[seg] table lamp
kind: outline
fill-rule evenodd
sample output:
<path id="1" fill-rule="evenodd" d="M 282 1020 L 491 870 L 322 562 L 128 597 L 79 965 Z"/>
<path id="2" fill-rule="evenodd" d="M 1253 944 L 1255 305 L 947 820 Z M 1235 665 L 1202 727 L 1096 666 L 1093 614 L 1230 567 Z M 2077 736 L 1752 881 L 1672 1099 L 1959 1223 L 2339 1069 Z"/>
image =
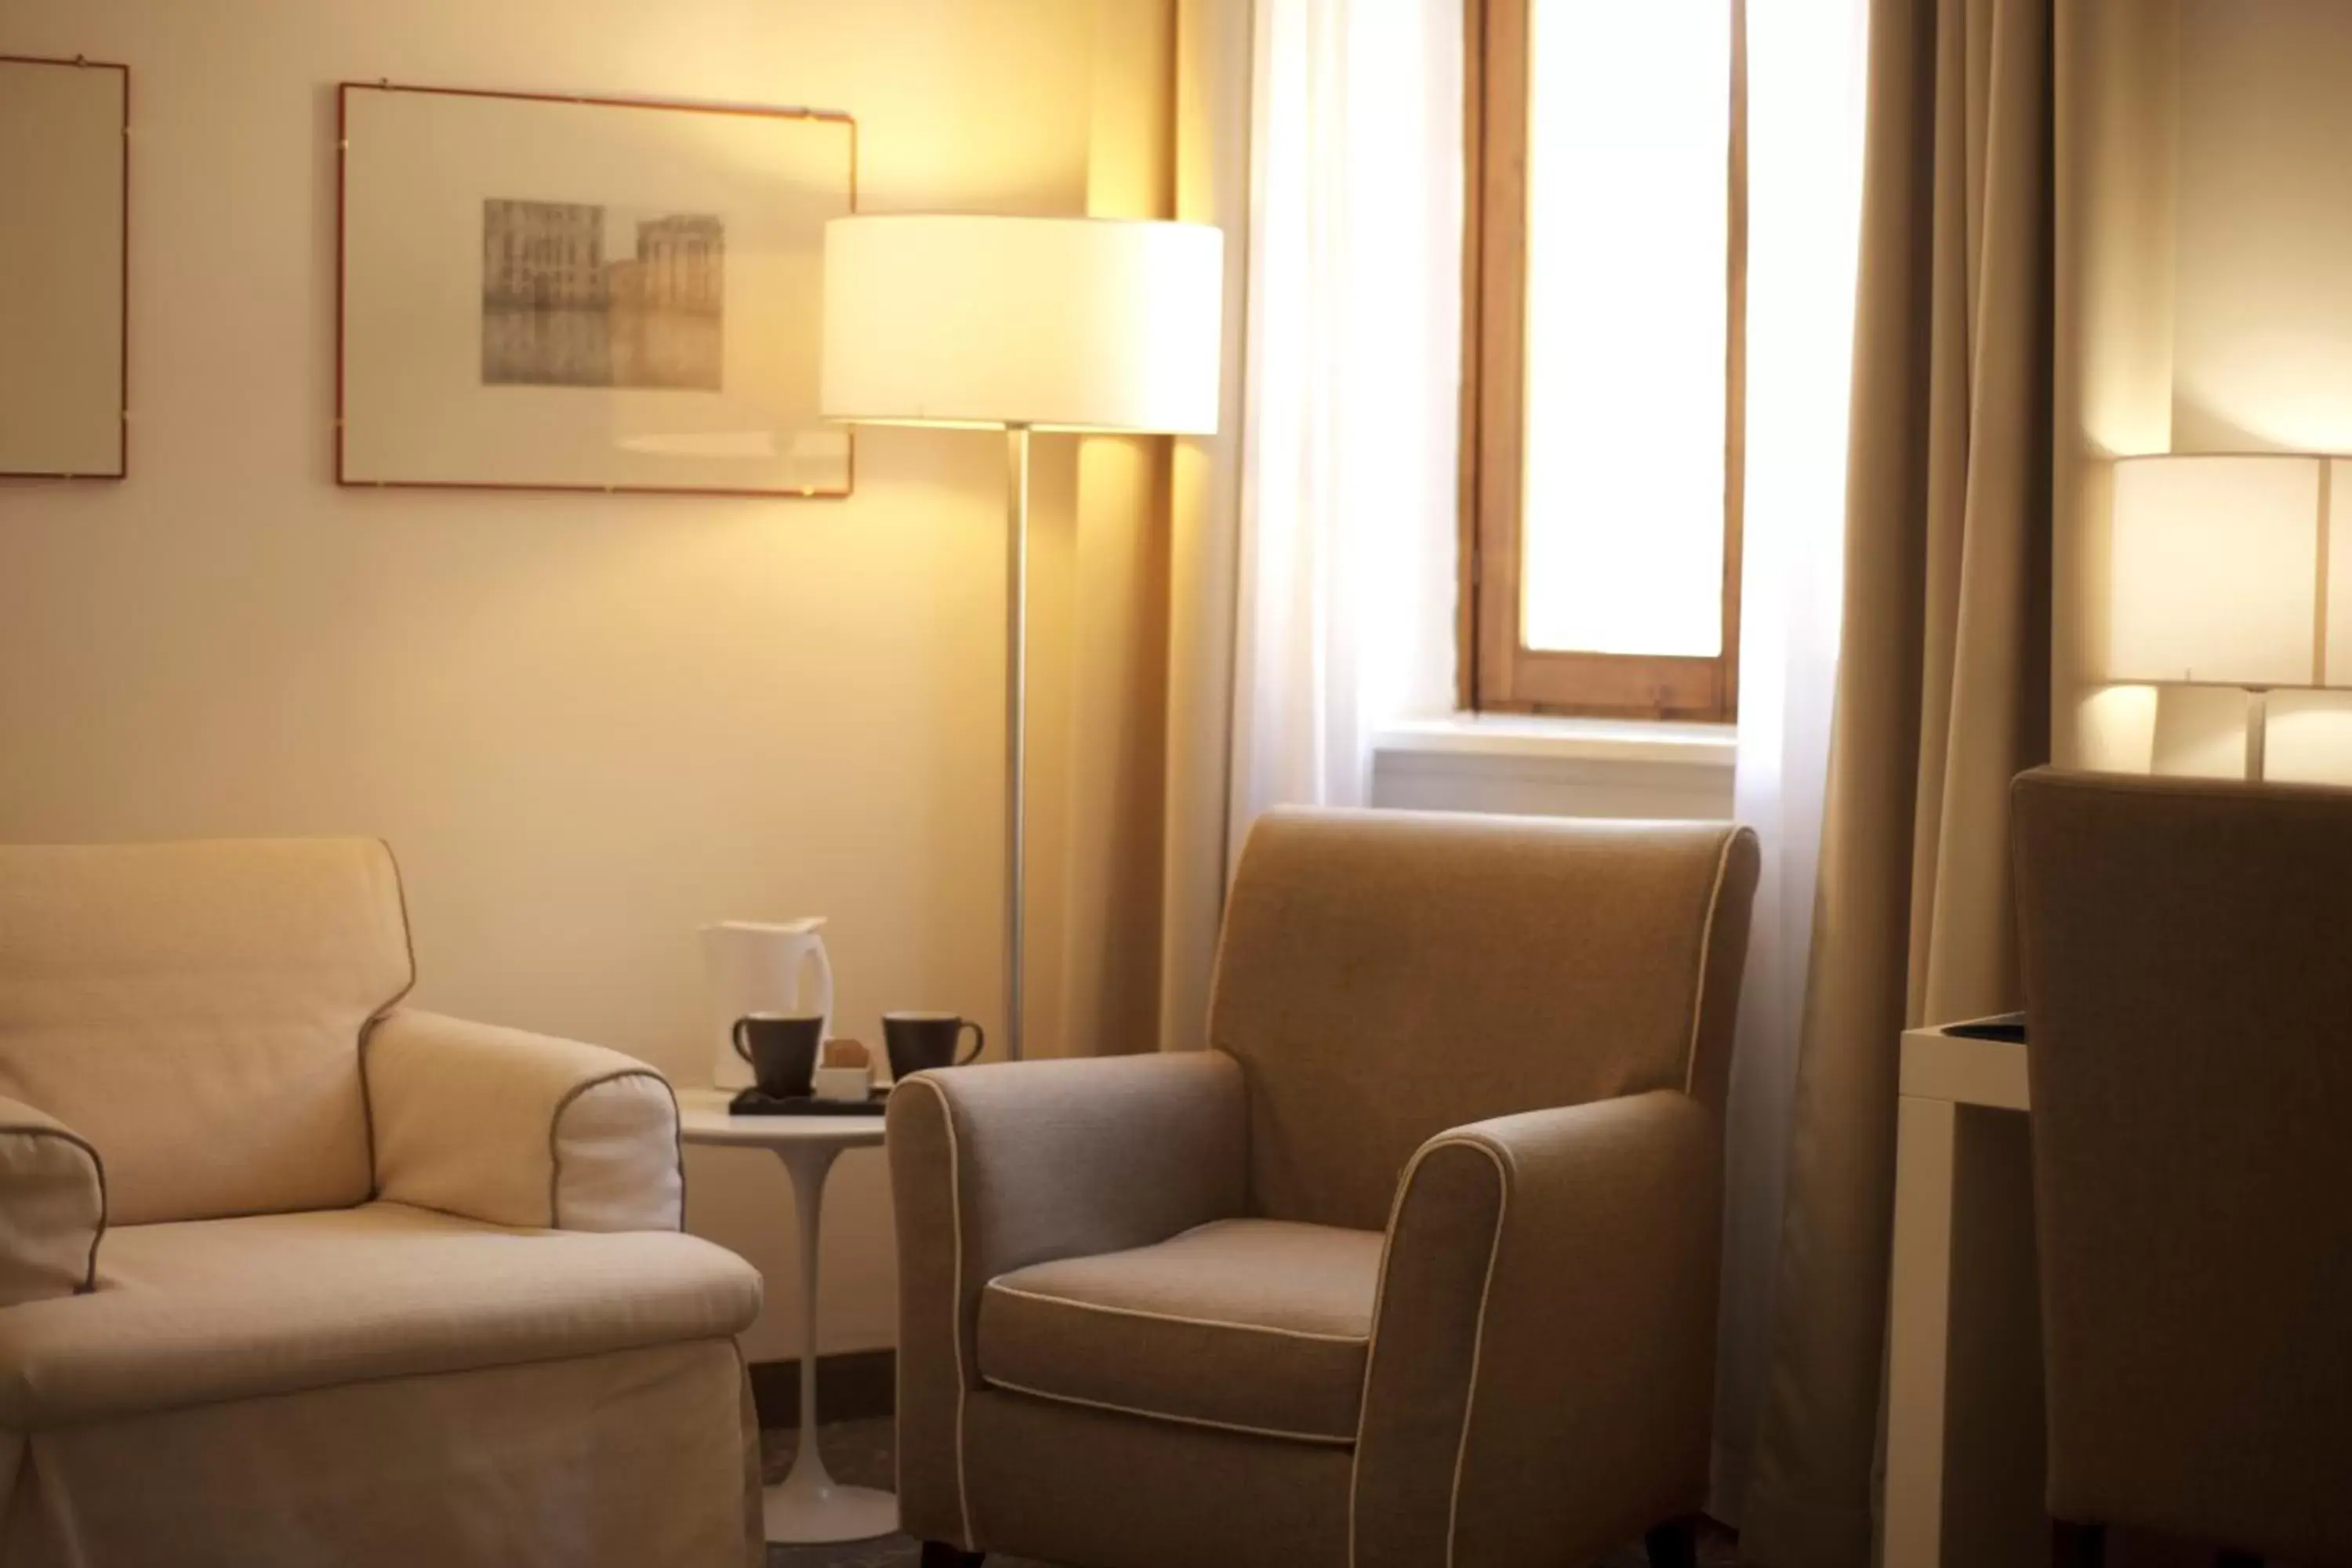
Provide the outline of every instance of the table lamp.
<path id="1" fill-rule="evenodd" d="M 2121 683 L 2227 686 L 2247 692 L 2246 777 L 2263 778 L 2268 692 L 2273 689 L 2342 685 L 2352 670 L 2330 671 L 2328 620 L 2332 574 L 2352 573 L 2352 560 L 2331 560 L 2334 459 L 2305 454 L 2254 453 L 2203 456 L 2154 456 L 2120 459 L 2115 470 L 2107 679 Z"/>
<path id="2" fill-rule="evenodd" d="M 1223 235 L 1213 227 L 1165 222 L 961 215 L 847 216 L 826 224 L 821 412 L 846 422 L 1002 428 L 1008 446 L 1004 1026 L 1009 1058 L 1023 1056 L 1023 989 L 1025 637 L 1030 439 L 1034 431 L 1202 435 L 1217 429 L 1223 282 Z"/>

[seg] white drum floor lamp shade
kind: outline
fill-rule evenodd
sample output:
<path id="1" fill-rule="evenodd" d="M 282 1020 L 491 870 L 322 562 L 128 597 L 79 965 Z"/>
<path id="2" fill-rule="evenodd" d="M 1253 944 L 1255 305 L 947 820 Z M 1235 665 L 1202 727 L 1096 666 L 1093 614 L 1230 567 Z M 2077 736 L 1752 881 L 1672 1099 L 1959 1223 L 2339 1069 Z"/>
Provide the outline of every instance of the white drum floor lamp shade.
<path id="1" fill-rule="evenodd" d="M 1029 445 L 1033 431 L 1207 435 L 1218 428 L 1223 276 L 1223 237 L 1215 228 L 1178 223 L 967 215 L 897 215 L 843 217 L 826 225 L 821 406 L 825 416 L 853 422 L 1001 428 L 1007 432 L 1009 500 L 1007 519 L 1005 1036 L 1010 1057 L 1023 1055 L 1023 983 L 1026 574 Z"/>
<path id="2" fill-rule="evenodd" d="M 2300 453 L 2134 457 L 2116 464 L 2110 574 L 2107 679 L 2116 682 L 2229 686 L 2248 692 L 2247 777 L 2263 776 L 2268 690 L 2347 684 L 2352 648 L 2331 655 L 2330 605 L 2352 603 L 2352 539 L 2338 537 L 2338 459 Z"/>
<path id="3" fill-rule="evenodd" d="M 827 417 L 864 422 L 1134 433 L 1210 434 L 1217 428 L 1223 235 L 1204 226 L 1092 219 L 910 215 L 839 218 L 826 225 L 822 406 Z"/>

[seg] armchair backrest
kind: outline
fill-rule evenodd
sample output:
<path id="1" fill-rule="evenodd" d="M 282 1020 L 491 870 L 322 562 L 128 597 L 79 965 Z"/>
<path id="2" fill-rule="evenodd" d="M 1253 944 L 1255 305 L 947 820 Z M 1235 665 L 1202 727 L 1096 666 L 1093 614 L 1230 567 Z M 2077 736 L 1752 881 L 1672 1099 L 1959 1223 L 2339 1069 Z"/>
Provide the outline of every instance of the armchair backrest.
<path id="1" fill-rule="evenodd" d="M 2016 782 L 2013 815 L 2046 1375 L 2050 1502 L 2062 1517 L 2201 1539 L 2276 1562 L 2352 1561 L 2352 1238 L 2342 1206 L 2352 1189 L 2352 971 L 2342 917 L 2352 885 L 2352 790 L 2034 772 Z"/>
<path id="2" fill-rule="evenodd" d="M 414 974 L 397 875 L 387 848 L 373 840 L 335 839 L 0 847 L 0 1091 L 56 1117 L 95 1146 L 106 1168 L 110 1224 L 126 1224 L 341 1206 L 365 1200 L 373 1183 L 359 1047 L 367 1023 L 407 990 Z"/>
<path id="3" fill-rule="evenodd" d="M 1252 1205 L 1271 1217 L 1364 1228 L 1383 1226 L 1400 1173 L 1419 1144 L 1447 1128 L 1497 1116 L 1675 1087 L 1720 1108 L 1759 856 L 1752 833 L 1726 825 L 1601 822 L 1283 809 L 1260 816 L 1250 834 L 1227 905 L 1209 1042 L 1241 1060 L 1249 1084 Z"/>

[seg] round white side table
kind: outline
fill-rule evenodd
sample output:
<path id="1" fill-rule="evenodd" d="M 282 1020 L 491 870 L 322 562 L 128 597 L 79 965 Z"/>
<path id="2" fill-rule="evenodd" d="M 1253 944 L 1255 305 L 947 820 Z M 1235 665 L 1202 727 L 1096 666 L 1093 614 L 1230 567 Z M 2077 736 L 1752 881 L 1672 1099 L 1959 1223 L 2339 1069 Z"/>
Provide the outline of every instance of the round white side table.
<path id="1" fill-rule="evenodd" d="M 891 1534 L 898 1530 L 898 1500 L 888 1491 L 836 1483 L 826 1470 L 819 1447 L 815 1396 L 818 1337 L 820 1212 L 825 1179 L 835 1157 L 845 1149 L 880 1146 L 884 1141 L 883 1119 L 877 1115 L 810 1116 L 731 1116 L 728 1090 L 679 1089 L 682 1140 L 692 1144 L 762 1148 L 776 1153 L 791 1174 L 798 1214 L 803 1301 L 797 1444 L 793 1462 L 785 1479 L 764 1489 L 765 1540 L 772 1544 L 802 1544 L 855 1541 Z"/>

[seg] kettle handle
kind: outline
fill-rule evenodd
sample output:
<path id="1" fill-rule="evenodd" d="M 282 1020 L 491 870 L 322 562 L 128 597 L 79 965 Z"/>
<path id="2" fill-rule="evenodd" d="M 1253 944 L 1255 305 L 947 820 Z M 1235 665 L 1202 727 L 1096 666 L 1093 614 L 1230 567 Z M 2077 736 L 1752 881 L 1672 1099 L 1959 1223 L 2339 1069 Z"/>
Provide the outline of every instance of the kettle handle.
<path id="1" fill-rule="evenodd" d="M 813 959 L 816 969 L 816 994 L 814 1007 L 803 1009 L 820 1014 L 824 1019 L 820 1038 L 829 1038 L 833 1037 L 834 980 L 828 954 L 821 939 L 812 936 L 807 958 Z"/>

